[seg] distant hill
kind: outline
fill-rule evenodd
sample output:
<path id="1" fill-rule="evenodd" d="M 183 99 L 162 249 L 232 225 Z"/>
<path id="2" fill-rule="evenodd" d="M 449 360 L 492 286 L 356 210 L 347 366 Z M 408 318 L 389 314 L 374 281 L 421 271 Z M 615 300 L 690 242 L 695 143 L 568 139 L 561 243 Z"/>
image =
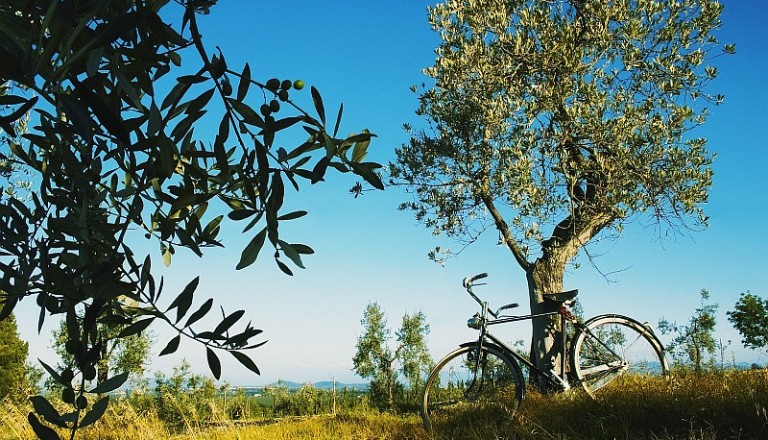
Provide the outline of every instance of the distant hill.
<path id="1" fill-rule="evenodd" d="M 243 389 L 248 394 L 253 394 L 260 393 L 264 388 L 275 387 L 284 387 L 290 390 L 297 390 L 308 384 L 297 382 L 280 380 L 278 381 L 267 385 L 259 386 L 247 386 L 233 387 Z M 345 383 L 335 382 L 336 391 L 346 389 L 358 391 L 366 391 L 370 388 L 368 383 Z M 334 386 L 333 381 L 321 381 L 309 384 L 316 388 L 324 390 L 332 390 Z"/>

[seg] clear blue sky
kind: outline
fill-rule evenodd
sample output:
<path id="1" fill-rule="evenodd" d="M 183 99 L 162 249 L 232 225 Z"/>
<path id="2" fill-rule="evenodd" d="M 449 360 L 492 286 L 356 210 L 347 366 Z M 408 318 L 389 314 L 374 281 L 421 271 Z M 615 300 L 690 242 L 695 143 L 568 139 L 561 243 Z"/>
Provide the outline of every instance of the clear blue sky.
<path id="1" fill-rule="evenodd" d="M 321 185 L 304 187 L 299 194 L 287 194 L 291 204 L 311 214 L 282 230 L 291 241 L 310 244 L 317 253 L 305 259 L 307 270 L 297 270 L 294 277 L 285 277 L 268 257 L 243 272 L 233 270 L 248 237 L 241 236 L 239 224 L 227 224 L 226 250 L 211 252 L 202 260 L 192 256 L 178 255 L 170 269 L 164 271 L 168 300 L 196 275 L 202 276 L 196 304 L 213 295 L 227 311 L 243 308 L 270 342 L 252 353 L 263 374 L 256 377 L 225 356 L 223 379 L 237 385 L 270 383 L 276 380 L 313 381 L 323 380 L 360 381 L 351 370 L 363 310 L 368 302 L 377 301 L 388 315 L 391 327 L 396 328 L 404 312 L 424 311 L 431 326 L 429 346 L 435 359 L 473 335 L 463 324 L 476 308 L 459 284 L 463 276 L 489 271 L 489 285 L 479 292 L 494 304 L 517 301 L 527 310 L 525 277 L 507 250 L 497 247 L 492 233 L 441 268 L 425 256 L 436 244 L 451 246 L 450 241 L 438 241 L 408 213 L 395 210 L 405 196 L 398 188 L 368 193 L 355 200 L 346 191 L 355 181 L 337 174 Z M 719 75 L 712 88 L 726 95 L 725 105 L 713 109 L 707 124 L 694 134 L 709 138 L 709 148 L 716 153 L 714 186 L 706 209 L 712 226 L 702 232 L 660 241 L 650 221 L 638 221 L 627 228 L 620 240 L 601 246 L 598 264 L 602 272 L 614 272 L 610 283 L 587 264 L 567 274 L 565 288 L 579 288 L 586 315 L 611 312 L 627 314 L 655 324 L 661 316 L 683 323 L 698 305 L 699 289 L 709 289 L 712 301 L 720 304 L 717 336 L 732 341 L 725 358 L 740 361 L 768 360 L 740 347 L 739 338 L 725 318 L 742 291 L 768 296 L 768 239 L 764 233 L 768 205 L 766 117 L 768 56 L 768 4 L 763 0 L 726 0 L 720 40 L 737 46 L 737 55 L 718 59 Z M 255 78 L 300 78 L 321 91 L 331 115 L 342 101 L 346 108 L 341 133 L 358 132 L 366 127 L 378 135 L 370 149 L 370 158 L 385 164 L 394 158 L 394 149 L 408 140 L 401 124 L 420 122 L 414 112 L 418 101 L 408 88 L 425 80 L 420 70 L 432 64 L 438 39 L 426 22 L 426 0 L 400 0 L 387 2 L 302 0 L 293 2 L 222 1 L 200 24 L 207 46 L 220 45 L 231 68 L 239 69 L 248 60 Z M 31 355 L 55 363 L 49 348 L 49 333 L 36 336 L 34 301 L 26 301 L 19 313 L 20 332 L 30 341 Z M 203 349 L 184 341 L 179 353 L 154 360 L 149 369 L 167 371 L 186 357 L 198 372 L 207 373 Z M 529 330 L 526 323 L 509 327 L 508 339 L 525 338 Z M 172 334 L 156 325 L 158 353 Z"/>

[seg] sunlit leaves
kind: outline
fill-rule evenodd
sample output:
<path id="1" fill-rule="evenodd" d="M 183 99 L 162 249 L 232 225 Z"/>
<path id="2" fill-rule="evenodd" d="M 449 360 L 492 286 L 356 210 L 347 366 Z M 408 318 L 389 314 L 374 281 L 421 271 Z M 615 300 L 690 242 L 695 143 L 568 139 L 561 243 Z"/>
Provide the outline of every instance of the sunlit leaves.
<path id="1" fill-rule="evenodd" d="M 133 337 L 146 331 L 153 322 L 163 321 L 177 331 L 160 352 L 163 356 L 177 351 L 184 337 L 204 343 L 210 368 L 218 378 L 222 372 L 216 350 L 230 351 L 250 372 L 259 370 L 242 351 L 262 345 L 251 340 L 262 332 L 249 323 L 239 327 L 244 312 L 223 313 L 218 323 L 211 315 L 212 299 L 194 308 L 198 277 L 173 298 L 163 298 L 164 280 L 154 278 L 149 256 L 136 261 L 133 237 L 140 233 L 159 246 L 162 263 L 170 267 L 177 252 L 188 250 L 200 257 L 211 247 L 223 246 L 220 232 L 229 219 L 243 224 L 244 246 L 237 270 L 254 264 L 265 246 L 270 247 L 279 270 L 290 275 L 293 267 L 305 267 L 302 257 L 313 252 L 309 245 L 293 243 L 281 235 L 280 223 L 302 218 L 307 211 L 285 208 L 286 189 L 322 181 L 329 168 L 359 176 L 375 188 L 383 187 L 377 172 L 379 165 L 365 161 L 371 133 L 340 137 L 342 105 L 331 127 L 326 127 L 326 109 L 318 89 L 310 88 L 312 111 L 302 110 L 292 99 L 305 87 L 302 80 L 272 78 L 261 84 L 248 64 L 233 71 L 222 50 L 207 54 L 195 14 L 202 9 L 193 2 L 162 2 L 151 9 L 130 1 L 103 8 L 102 2 L 42 1 L 30 5 L 14 1 L 0 6 L 0 81 L 14 92 L 0 94 L 0 129 L 13 135 L 27 113 L 34 113 L 34 124 L 19 141 L 3 145 L 2 157 L 28 169 L 36 185 L 28 201 L 0 195 L 0 249 L 4 250 L 0 270 L 0 288 L 9 294 L 0 315 L 7 317 L 22 298 L 34 295 L 38 300 L 40 329 L 50 314 L 65 314 L 68 343 L 82 378 L 96 380 L 95 368 L 103 347 L 102 329 L 115 329 L 119 339 Z M 65 416 L 68 428 L 89 425 L 104 415 L 108 400 L 96 400 L 88 412 L 86 393 L 67 395 L 78 410 Z M 38 401 L 37 413 L 48 412 L 50 417 L 29 417 L 36 434 L 44 438 L 52 436 L 44 424 L 62 421 Z M 119 375 L 88 386 L 92 393 L 110 392 L 125 379 Z M 283 133 L 297 131 L 308 136 L 297 146 L 283 145 Z M 46 371 L 66 388 L 72 386 L 71 379 L 45 364 Z M 212 140 L 201 136 L 200 126 L 209 124 L 216 130 Z M 161 17 L 180 17 L 169 25 Z M 182 7 L 183 11 L 158 10 Z"/>
<path id="2" fill-rule="evenodd" d="M 685 223 L 683 218 L 692 215 L 697 222 L 706 219 L 701 210 L 711 183 L 711 155 L 701 142 L 689 142 L 688 133 L 706 120 L 707 106 L 721 103 L 722 97 L 707 90 L 710 81 L 718 75 L 710 50 L 720 44 L 713 36 L 723 6 L 712 0 L 637 2 L 521 2 L 512 4 L 481 0 L 443 2 L 429 9 L 430 22 L 442 38 L 434 65 L 424 71 L 437 85 L 421 92 L 418 113 L 428 120 L 431 131 L 416 132 L 410 143 L 399 149 L 390 170 L 395 182 L 411 187 L 414 201 L 403 205 L 436 234 L 444 233 L 468 244 L 489 227 L 499 229 L 502 243 L 511 246 L 520 262 L 531 257 L 527 252 L 570 243 L 577 249 L 605 227 L 620 227 L 629 217 L 648 211 L 661 223 L 674 227 Z M 725 44 L 723 51 L 733 53 L 735 47 Z M 570 228 L 556 227 L 565 220 Z"/>

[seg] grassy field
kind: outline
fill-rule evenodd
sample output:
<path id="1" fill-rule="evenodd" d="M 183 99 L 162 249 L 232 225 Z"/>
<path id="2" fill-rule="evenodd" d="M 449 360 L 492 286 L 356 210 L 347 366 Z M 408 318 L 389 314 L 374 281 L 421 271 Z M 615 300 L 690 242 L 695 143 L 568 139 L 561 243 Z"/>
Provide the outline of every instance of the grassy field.
<path id="1" fill-rule="evenodd" d="M 232 439 L 341 439 L 427 440 L 452 439 L 596 440 L 601 439 L 682 440 L 768 439 L 768 374 L 765 370 L 712 372 L 699 375 L 692 373 L 677 373 L 670 382 L 636 381 L 619 390 L 609 390 L 593 400 L 578 391 L 549 397 L 531 392 L 512 421 L 475 421 L 471 424 L 450 423 L 437 427 L 436 432 L 426 433 L 417 414 L 397 415 L 373 413 L 354 413 L 320 416 L 310 418 L 255 421 L 239 424 L 223 418 L 216 420 L 217 426 L 189 423 L 182 429 L 171 432 L 155 415 L 138 413 L 128 405 L 119 404 L 111 406 L 106 418 L 78 435 L 79 439 L 217 440 Z M 0 439 L 34 439 L 26 420 L 26 409 L 6 404 L 1 413 Z"/>

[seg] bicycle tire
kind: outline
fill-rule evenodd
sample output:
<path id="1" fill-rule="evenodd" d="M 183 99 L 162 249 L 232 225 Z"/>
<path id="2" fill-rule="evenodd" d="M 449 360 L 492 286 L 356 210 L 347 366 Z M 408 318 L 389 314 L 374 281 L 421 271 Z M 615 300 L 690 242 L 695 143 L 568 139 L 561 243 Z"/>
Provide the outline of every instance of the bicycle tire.
<path id="1" fill-rule="evenodd" d="M 453 425 L 465 429 L 474 425 L 503 424 L 512 422 L 512 417 L 524 396 L 524 381 L 519 365 L 494 346 L 483 346 L 479 351 L 475 342 L 463 346 L 444 357 L 431 372 L 424 389 L 421 413 L 425 428 L 431 432 L 435 426 Z"/>
<path id="2" fill-rule="evenodd" d="M 572 340 L 570 354 L 572 371 L 582 388 L 592 396 L 599 390 L 616 386 L 625 387 L 640 378 L 657 377 L 669 377 L 669 367 L 665 357 L 663 347 L 650 326 L 622 315 L 602 315 L 587 321 Z"/>

